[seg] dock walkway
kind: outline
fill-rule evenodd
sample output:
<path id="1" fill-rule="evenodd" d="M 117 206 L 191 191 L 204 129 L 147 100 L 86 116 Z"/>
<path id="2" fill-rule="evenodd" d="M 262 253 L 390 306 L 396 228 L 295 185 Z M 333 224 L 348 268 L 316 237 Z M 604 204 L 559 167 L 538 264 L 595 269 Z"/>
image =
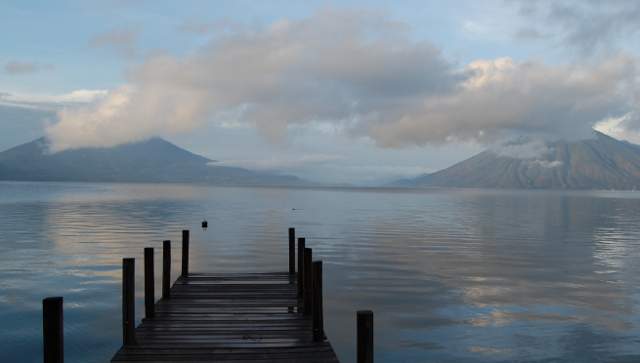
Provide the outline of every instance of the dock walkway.
<path id="1" fill-rule="evenodd" d="M 283 362 L 309 362 L 320 363 L 339 362 L 324 333 L 322 285 L 322 261 L 312 261 L 312 250 L 306 247 L 305 238 L 299 238 L 296 259 L 295 231 L 292 227 L 289 231 L 289 268 L 287 272 L 258 273 L 190 273 L 189 268 L 189 230 L 182 230 L 182 274 L 171 287 L 171 241 L 163 241 L 162 264 L 162 299 L 155 301 L 154 248 L 144 248 L 145 316 L 140 325 L 135 329 L 135 258 L 123 258 L 123 345 L 110 362 Z"/>
<path id="2" fill-rule="evenodd" d="M 276 273 L 246 273 L 224 274 L 191 273 L 178 279 L 170 291 L 170 297 L 159 301 L 155 306 L 154 317 L 145 318 L 135 331 L 136 343 L 122 347 L 113 358 L 112 362 L 304 362 L 338 362 L 335 352 L 326 340 L 314 342 L 312 330 L 312 316 L 293 311 L 298 306 L 297 285 L 288 272 Z"/>

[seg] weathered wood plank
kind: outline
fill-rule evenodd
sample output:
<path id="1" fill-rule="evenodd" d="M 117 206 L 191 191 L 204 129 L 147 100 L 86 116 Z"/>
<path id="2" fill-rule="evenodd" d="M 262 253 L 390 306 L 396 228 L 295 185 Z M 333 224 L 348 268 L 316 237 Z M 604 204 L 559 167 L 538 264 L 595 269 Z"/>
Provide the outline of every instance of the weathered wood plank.
<path id="1" fill-rule="evenodd" d="M 185 276 L 181 276 L 167 292 L 167 297 L 157 302 L 154 307 L 154 315 L 143 319 L 136 331 L 137 344 L 120 348 L 111 361 L 122 363 L 129 362 L 197 363 L 214 362 L 252 363 L 267 362 L 314 362 L 318 363 L 339 362 L 330 344 L 326 341 L 314 342 L 311 317 L 293 311 L 298 304 L 297 276 L 292 276 L 286 272 L 254 273 L 189 273 Z"/>

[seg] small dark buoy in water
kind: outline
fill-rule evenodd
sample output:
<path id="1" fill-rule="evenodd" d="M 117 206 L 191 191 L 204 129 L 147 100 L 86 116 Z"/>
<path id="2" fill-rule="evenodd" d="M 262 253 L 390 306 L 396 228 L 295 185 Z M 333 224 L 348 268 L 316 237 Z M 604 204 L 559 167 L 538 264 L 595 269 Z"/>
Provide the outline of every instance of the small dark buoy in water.
<path id="1" fill-rule="evenodd" d="M 203 222 L 202 220 L 202 228 L 206 230 L 208 227 L 208 223 L 205 219 Z"/>

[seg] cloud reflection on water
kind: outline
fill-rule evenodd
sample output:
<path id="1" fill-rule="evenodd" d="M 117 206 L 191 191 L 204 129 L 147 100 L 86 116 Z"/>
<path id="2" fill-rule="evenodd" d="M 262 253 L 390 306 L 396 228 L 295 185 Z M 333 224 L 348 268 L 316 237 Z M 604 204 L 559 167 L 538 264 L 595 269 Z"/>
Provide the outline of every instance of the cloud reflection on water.
<path id="1" fill-rule="evenodd" d="M 48 295 L 65 294 L 69 361 L 87 362 L 107 360 L 120 341 L 119 318 L 120 269 L 122 257 L 136 257 L 141 272 L 143 247 L 156 246 L 156 266 L 160 266 L 160 248 L 163 238 L 178 242 L 181 228 L 192 229 L 192 269 L 213 271 L 282 270 L 286 267 L 286 228 L 293 225 L 314 249 L 314 256 L 325 260 L 326 326 L 331 340 L 343 361 L 352 361 L 355 332 L 355 309 L 370 308 L 376 311 L 377 353 L 380 361 L 419 361 L 426 358 L 441 362 L 573 360 L 589 352 L 612 362 L 624 355 L 638 358 L 637 338 L 640 334 L 637 311 L 640 301 L 637 291 L 639 271 L 640 199 L 629 193 L 594 193 L 455 191 L 385 191 L 225 188 L 174 185 L 64 184 L 13 183 L 0 185 L 0 257 L 0 316 L 11 327 L 24 327 L 9 336 L 0 332 L 0 341 L 10 341 L 12 348 L 1 347 L 6 356 L 39 357 L 40 299 Z M 180 255 L 179 243 L 173 243 L 173 277 L 178 275 Z M 206 232 L 199 228 L 200 219 L 207 217 L 210 227 Z M 138 289 L 137 310 L 142 311 L 142 289 Z M 142 287 L 142 273 L 137 274 L 137 286 Z"/>

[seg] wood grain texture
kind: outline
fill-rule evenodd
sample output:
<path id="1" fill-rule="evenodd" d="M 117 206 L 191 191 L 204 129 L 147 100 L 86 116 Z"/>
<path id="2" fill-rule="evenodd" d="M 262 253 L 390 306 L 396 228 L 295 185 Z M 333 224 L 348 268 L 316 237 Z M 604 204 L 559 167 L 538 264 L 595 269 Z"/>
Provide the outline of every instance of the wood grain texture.
<path id="1" fill-rule="evenodd" d="M 189 362 L 193 363 L 216 362 L 282 362 L 315 362 L 319 363 L 338 362 L 336 354 L 328 341 L 314 342 L 311 317 L 294 311 L 293 307 L 298 306 L 297 283 L 291 283 L 291 275 L 287 272 L 278 273 L 239 273 L 219 274 L 191 273 L 178 279 L 171 289 L 170 298 L 157 301 L 154 318 L 145 318 L 136 329 L 137 345 L 122 347 L 113 357 L 112 362 Z"/>

